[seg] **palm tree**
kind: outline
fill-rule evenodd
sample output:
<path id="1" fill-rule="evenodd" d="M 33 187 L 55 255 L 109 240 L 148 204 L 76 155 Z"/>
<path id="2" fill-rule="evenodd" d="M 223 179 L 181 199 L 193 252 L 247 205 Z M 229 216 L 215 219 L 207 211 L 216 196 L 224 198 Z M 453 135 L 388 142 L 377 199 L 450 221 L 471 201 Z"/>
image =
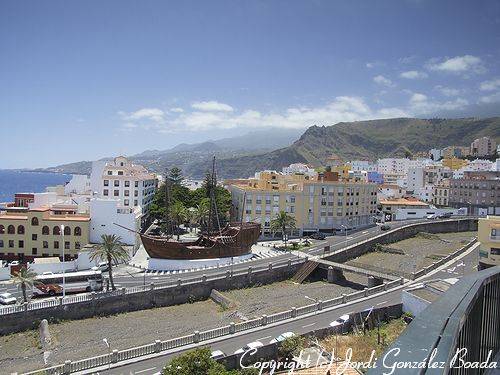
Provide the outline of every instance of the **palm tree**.
<path id="1" fill-rule="evenodd" d="M 90 251 L 90 258 L 93 262 L 95 260 L 106 261 L 108 265 L 108 269 L 109 279 L 112 289 L 112 290 L 116 290 L 114 283 L 112 272 L 112 268 L 113 262 L 117 263 L 121 261 L 127 261 L 129 258 L 128 252 L 123 248 L 121 241 L 121 237 L 114 235 L 109 235 L 103 234 L 101 237 L 102 241 L 101 245 L 94 247 Z"/>
<path id="2" fill-rule="evenodd" d="M 187 216 L 186 211 L 186 209 L 182 202 L 176 201 L 173 205 L 171 209 L 171 213 L 172 219 L 175 223 L 177 228 L 177 239 L 179 242 L 180 234 L 180 225 L 185 221 Z"/>
<path id="3" fill-rule="evenodd" d="M 36 283 L 35 279 L 38 274 L 30 269 L 31 268 L 22 267 L 19 271 L 14 274 L 13 279 L 14 283 L 20 285 L 23 295 L 24 303 L 27 303 L 27 298 L 26 291 L 27 287 L 32 287 Z"/>
<path id="4" fill-rule="evenodd" d="M 296 225 L 296 221 L 294 217 L 285 212 L 286 211 L 281 210 L 270 223 L 270 229 L 274 232 L 281 231 L 283 240 L 285 245 L 285 250 L 287 247 L 287 238 L 286 233 L 287 229 L 293 229 Z"/>
<path id="5" fill-rule="evenodd" d="M 189 231 L 192 232 L 192 225 L 195 221 L 196 219 L 196 209 L 192 207 L 189 207 L 186 211 L 186 220 L 189 226 Z"/>
<path id="6" fill-rule="evenodd" d="M 199 224 L 201 229 L 203 224 L 205 224 L 209 214 L 209 206 L 210 204 L 208 199 L 204 199 L 200 201 L 200 202 L 195 209 L 196 209 L 195 215 L 195 219 L 198 224 Z"/>

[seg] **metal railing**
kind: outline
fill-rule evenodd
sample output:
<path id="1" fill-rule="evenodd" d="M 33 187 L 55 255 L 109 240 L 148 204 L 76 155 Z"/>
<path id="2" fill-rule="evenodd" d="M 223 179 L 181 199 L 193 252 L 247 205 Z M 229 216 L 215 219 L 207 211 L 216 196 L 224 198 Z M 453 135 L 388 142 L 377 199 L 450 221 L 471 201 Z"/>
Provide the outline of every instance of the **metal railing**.
<path id="1" fill-rule="evenodd" d="M 65 375 L 73 372 L 89 370 L 97 367 L 111 365 L 123 361 L 169 350 L 187 345 L 194 344 L 243 331 L 254 329 L 269 324 L 287 320 L 313 313 L 367 296 L 371 296 L 384 290 L 388 290 L 400 286 L 404 283 L 404 279 L 398 279 L 373 288 L 369 288 L 346 295 L 323 301 L 273 314 L 268 316 L 264 316 L 238 323 L 230 323 L 230 325 L 223 326 L 200 332 L 197 331 L 190 335 L 163 341 L 158 340 L 153 343 L 119 351 L 115 350 L 107 354 L 75 361 L 67 361 L 63 364 L 35 371 L 24 373 L 26 375 L 42 374 L 49 375 Z"/>
<path id="2" fill-rule="evenodd" d="M 421 364 L 420 368 L 413 367 L 404 369 L 404 374 L 417 375 L 450 374 L 454 375 L 471 374 L 486 374 L 488 368 L 469 367 L 482 363 L 494 361 L 495 356 L 500 350 L 500 265 L 483 271 L 462 277 L 460 281 L 453 286 L 438 300 L 425 309 L 408 327 L 392 346 L 386 352 L 376 366 L 367 373 L 373 375 L 390 372 L 389 369 L 405 363 Z"/>

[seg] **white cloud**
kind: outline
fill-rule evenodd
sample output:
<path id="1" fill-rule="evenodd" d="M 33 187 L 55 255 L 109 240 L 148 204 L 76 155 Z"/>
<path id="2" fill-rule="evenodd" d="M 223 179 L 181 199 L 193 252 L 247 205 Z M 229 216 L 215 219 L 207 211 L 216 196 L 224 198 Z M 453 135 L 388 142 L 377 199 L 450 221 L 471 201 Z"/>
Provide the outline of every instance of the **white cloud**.
<path id="1" fill-rule="evenodd" d="M 484 96 L 480 98 L 479 98 L 478 102 L 481 104 L 485 104 L 500 103 L 500 92 L 498 92 L 488 96 Z"/>
<path id="2" fill-rule="evenodd" d="M 224 103 L 222 103 L 215 101 L 204 101 L 202 102 L 196 102 L 191 105 L 191 107 L 197 110 L 210 112 L 208 111 L 221 112 L 231 112 L 235 110 L 229 105 Z"/>
<path id="3" fill-rule="evenodd" d="M 417 115 L 425 115 L 442 111 L 449 111 L 458 110 L 462 109 L 469 104 L 468 101 L 462 98 L 456 98 L 455 100 L 443 102 L 431 101 L 426 95 L 419 93 L 413 93 L 409 100 L 409 110 L 412 114 Z"/>
<path id="4" fill-rule="evenodd" d="M 374 63 L 368 62 L 367 64 L 366 62 L 366 67 L 370 69 L 374 67 Z"/>
<path id="5" fill-rule="evenodd" d="M 439 60 L 431 60 L 427 65 L 428 69 L 436 71 L 440 71 L 459 74 L 463 74 L 478 73 L 476 74 L 484 73 L 486 70 L 480 57 L 469 55 L 465 55 L 446 59 L 446 60 L 439 62 Z"/>
<path id="6" fill-rule="evenodd" d="M 179 107 L 173 107 L 175 108 L 171 108 L 170 107 L 169 112 L 176 113 L 183 113 L 184 111 L 184 109 Z"/>
<path id="7" fill-rule="evenodd" d="M 148 120 L 159 123 L 163 121 L 165 113 L 161 109 L 155 108 L 144 108 L 134 112 L 128 113 L 120 111 L 118 113 L 123 119 L 127 121 Z"/>
<path id="8" fill-rule="evenodd" d="M 462 90 L 454 88 L 447 87 L 439 85 L 438 85 L 434 87 L 434 88 L 439 91 L 442 95 L 450 97 L 453 96 L 457 96 L 461 94 L 462 92 Z"/>
<path id="9" fill-rule="evenodd" d="M 482 82 L 480 85 L 480 90 L 485 91 L 492 91 L 496 90 L 500 88 L 500 78 L 496 78 L 491 80 Z"/>
<path id="10" fill-rule="evenodd" d="M 389 79 L 381 75 L 378 75 L 374 77 L 373 80 L 375 83 L 389 87 L 391 87 L 393 86 L 393 82 Z"/>
<path id="11" fill-rule="evenodd" d="M 400 76 L 401 78 L 410 79 L 423 79 L 428 77 L 427 73 L 423 72 L 421 72 L 414 70 L 410 70 L 412 71 L 406 71 L 401 73 Z"/>

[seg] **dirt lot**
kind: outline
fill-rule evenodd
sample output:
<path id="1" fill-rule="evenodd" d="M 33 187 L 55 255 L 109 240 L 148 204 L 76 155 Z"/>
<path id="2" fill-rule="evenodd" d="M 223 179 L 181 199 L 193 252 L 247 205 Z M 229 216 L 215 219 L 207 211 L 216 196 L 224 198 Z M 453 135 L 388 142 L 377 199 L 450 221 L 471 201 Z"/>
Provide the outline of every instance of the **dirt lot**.
<path id="1" fill-rule="evenodd" d="M 69 359 L 81 359 L 105 353 L 106 349 L 102 340 L 106 337 L 112 349 L 122 349 L 151 343 L 158 339 L 163 340 L 189 334 L 196 330 L 204 330 L 244 319 L 285 310 L 294 306 L 298 307 L 312 303 L 303 296 L 321 299 L 333 298 L 355 290 L 348 285 L 342 286 L 320 282 L 306 283 L 299 285 L 286 281 L 266 286 L 230 291 L 223 294 L 235 303 L 235 308 L 225 310 L 210 301 L 133 312 L 107 317 L 64 322 L 51 325 L 49 329 L 52 339 L 50 364 L 59 364 Z M 0 337 L 0 373 L 32 370 L 43 367 L 43 354 L 37 330 Z"/>
<path id="2" fill-rule="evenodd" d="M 436 234 L 420 233 L 412 238 L 394 243 L 386 245 L 385 246 L 395 251 L 390 253 L 377 251 L 363 255 L 346 263 L 348 264 L 357 265 L 361 264 L 394 271 L 407 272 L 415 272 L 425 267 L 460 248 L 470 241 L 478 233 L 474 232 L 461 232 L 457 233 L 442 233 Z"/>

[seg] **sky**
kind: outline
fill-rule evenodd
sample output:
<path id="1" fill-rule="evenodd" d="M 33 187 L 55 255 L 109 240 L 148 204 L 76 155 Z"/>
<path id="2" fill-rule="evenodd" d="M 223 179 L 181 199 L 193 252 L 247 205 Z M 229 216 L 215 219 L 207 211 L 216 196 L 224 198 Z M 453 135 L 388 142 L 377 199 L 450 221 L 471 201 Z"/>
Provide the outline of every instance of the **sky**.
<path id="1" fill-rule="evenodd" d="M 167 149 L 183 142 L 191 143 L 237 135 L 268 127 L 303 129 L 313 125 L 330 125 L 343 121 L 398 117 L 482 117 L 500 115 L 500 2 L 495 0 L 462 1 L 458 0 L 350 0 L 342 1 L 298 0 L 120 1 L 29 1 L 5 0 L 0 2 L 0 168 L 35 168 L 122 154 L 130 155 L 149 149 Z"/>

